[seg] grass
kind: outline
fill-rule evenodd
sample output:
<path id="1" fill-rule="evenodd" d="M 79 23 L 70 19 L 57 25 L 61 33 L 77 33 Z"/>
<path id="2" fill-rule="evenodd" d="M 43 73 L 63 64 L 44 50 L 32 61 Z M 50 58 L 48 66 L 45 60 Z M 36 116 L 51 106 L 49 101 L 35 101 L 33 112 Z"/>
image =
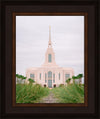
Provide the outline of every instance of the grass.
<path id="1" fill-rule="evenodd" d="M 60 103 L 84 103 L 84 86 L 80 86 L 77 84 L 72 84 L 68 85 L 66 88 L 66 86 L 62 86 L 57 88 L 53 88 L 52 91 L 55 95 L 55 97 L 57 97 L 60 101 Z"/>
<path id="2" fill-rule="evenodd" d="M 38 103 L 39 100 L 43 97 L 48 96 L 50 91 L 52 91 L 54 94 L 57 99 L 58 97 L 59 103 L 84 103 L 84 85 L 80 85 L 80 86 L 77 84 L 71 84 L 67 86 L 62 85 L 56 88 L 54 88 L 50 90 L 48 89 L 50 88 L 43 87 L 38 84 L 33 85 L 31 84 L 16 84 L 16 103 Z"/>
<path id="3" fill-rule="evenodd" d="M 16 84 L 16 103 L 33 103 L 38 102 L 36 101 L 43 97 L 48 95 L 49 93 L 49 89 L 48 88 L 44 88 L 42 87 L 38 84 L 34 85 L 30 84 Z"/>

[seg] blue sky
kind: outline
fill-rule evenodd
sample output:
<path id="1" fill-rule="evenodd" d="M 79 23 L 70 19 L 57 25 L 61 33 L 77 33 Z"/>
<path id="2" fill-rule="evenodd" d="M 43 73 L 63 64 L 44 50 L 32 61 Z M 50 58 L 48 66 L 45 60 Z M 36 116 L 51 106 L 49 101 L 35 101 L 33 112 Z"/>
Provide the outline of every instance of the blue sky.
<path id="1" fill-rule="evenodd" d="M 39 67 L 44 63 L 45 57 L 45 53 L 48 46 L 49 34 L 49 24 L 51 27 L 51 36 L 52 44 L 55 54 L 55 59 L 57 64 L 61 67 L 71 67 L 74 69 L 75 75 L 79 74 L 80 73 L 84 74 L 84 16 L 16 16 L 16 73 L 21 74 L 25 76 L 26 69 L 30 67 Z"/>

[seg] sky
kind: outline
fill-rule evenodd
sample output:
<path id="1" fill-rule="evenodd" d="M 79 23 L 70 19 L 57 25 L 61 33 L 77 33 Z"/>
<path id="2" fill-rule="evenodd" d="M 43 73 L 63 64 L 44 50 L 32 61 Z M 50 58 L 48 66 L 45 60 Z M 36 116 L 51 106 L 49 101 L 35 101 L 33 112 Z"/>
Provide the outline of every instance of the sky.
<path id="1" fill-rule="evenodd" d="M 16 73 L 26 76 L 26 74 L 25 73 L 27 68 L 34 67 L 39 67 L 44 63 L 45 57 L 45 53 L 48 46 L 49 34 L 49 26 L 51 26 L 51 36 L 52 46 L 54 50 L 55 54 L 55 59 L 57 64 L 61 67 L 70 67 L 74 69 L 74 74 L 77 75 L 82 73 L 84 76 L 84 16 L 16 16 Z M 84 82 L 84 79 L 81 81 Z"/>

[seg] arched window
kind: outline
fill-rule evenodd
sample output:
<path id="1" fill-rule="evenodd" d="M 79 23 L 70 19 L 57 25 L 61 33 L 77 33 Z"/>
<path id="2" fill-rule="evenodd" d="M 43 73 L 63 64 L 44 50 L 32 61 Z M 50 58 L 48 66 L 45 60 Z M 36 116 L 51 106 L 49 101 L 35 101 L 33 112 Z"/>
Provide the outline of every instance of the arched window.
<path id="1" fill-rule="evenodd" d="M 50 70 L 48 73 L 48 78 L 52 78 L 52 72 Z"/>
<path id="2" fill-rule="evenodd" d="M 68 80 L 66 79 L 70 78 L 70 74 L 65 74 L 65 79 Z"/>
<path id="3" fill-rule="evenodd" d="M 41 79 L 41 72 L 40 74 L 40 81 Z"/>
<path id="4" fill-rule="evenodd" d="M 53 74 L 53 83 L 55 83 L 55 74 Z"/>
<path id="5" fill-rule="evenodd" d="M 50 54 L 48 54 L 48 62 L 52 62 L 52 55 Z"/>
<path id="6" fill-rule="evenodd" d="M 55 81 L 55 74 L 53 74 L 53 78 Z"/>
<path id="7" fill-rule="evenodd" d="M 45 72 L 45 83 L 47 83 L 47 74 Z"/>
<path id="8" fill-rule="evenodd" d="M 60 79 L 60 72 L 59 74 L 59 81 Z"/>
<path id="9" fill-rule="evenodd" d="M 47 76 L 46 72 L 45 75 L 45 81 L 47 77 Z"/>
<path id="10" fill-rule="evenodd" d="M 34 79 L 35 77 L 35 75 L 34 74 L 30 74 L 30 78 Z"/>

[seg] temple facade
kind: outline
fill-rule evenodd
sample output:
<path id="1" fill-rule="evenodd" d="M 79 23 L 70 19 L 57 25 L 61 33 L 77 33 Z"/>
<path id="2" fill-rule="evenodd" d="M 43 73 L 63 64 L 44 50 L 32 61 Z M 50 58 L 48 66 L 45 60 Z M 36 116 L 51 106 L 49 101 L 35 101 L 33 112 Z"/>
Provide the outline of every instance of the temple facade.
<path id="1" fill-rule="evenodd" d="M 51 36 L 51 29 L 49 26 L 49 36 L 48 47 L 45 54 L 45 61 L 40 67 L 36 68 L 32 67 L 33 68 L 28 68 L 26 71 L 26 77 L 27 77 L 26 81 L 28 84 L 28 79 L 30 78 L 34 80 L 37 83 L 43 86 L 44 87 L 48 87 L 50 88 L 57 87 L 61 84 L 65 85 L 66 84 L 66 80 L 69 78 L 71 78 L 74 74 L 74 70 L 72 68 L 68 68 L 60 67 L 56 64 L 55 58 L 55 54 L 52 47 Z M 71 83 L 74 81 L 72 80 L 69 82 Z"/>

